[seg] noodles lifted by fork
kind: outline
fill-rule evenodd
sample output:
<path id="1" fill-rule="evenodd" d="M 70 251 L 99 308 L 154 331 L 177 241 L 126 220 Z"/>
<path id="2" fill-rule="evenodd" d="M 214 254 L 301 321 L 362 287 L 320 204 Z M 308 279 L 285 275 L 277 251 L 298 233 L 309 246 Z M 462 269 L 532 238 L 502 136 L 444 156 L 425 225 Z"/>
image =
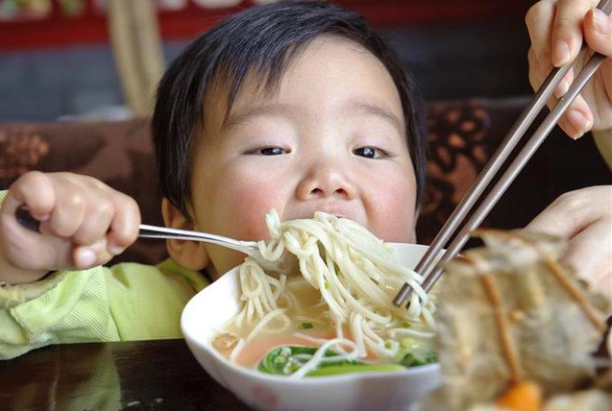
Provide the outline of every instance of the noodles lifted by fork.
<path id="1" fill-rule="evenodd" d="M 293 254 L 297 259 L 300 273 L 309 286 L 321 292 L 319 318 L 315 318 L 307 307 L 300 306 L 300 294 L 287 286 L 287 272 L 276 276 L 267 274 L 253 258 L 247 258 L 240 268 L 240 281 L 244 306 L 229 326 L 236 330 L 245 330 L 242 336 L 247 342 L 263 331 L 269 332 L 288 333 L 295 331 L 295 324 L 311 317 L 313 322 L 321 322 L 320 313 L 327 317 L 331 329 L 335 331 L 334 349 L 353 359 L 356 350 L 361 359 L 369 353 L 383 359 L 396 360 L 399 348 L 398 338 L 408 336 L 418 339 L 431 339 L 435 328 L 433 296 L 427 295 L 421 287 L 422 277 L 399 263 L 391 248 L 357 223 L 318 211 L 312 219 L 292 220 L 281 224 L 277 211 L 273 210 L 266 215 L 266 221 L 271 237 L 269 242 L 258 242 L 262 258 L 279 265 Z M 392 300 L 405 281 L 413 288 L 409 309 L 394 307 Z"/>

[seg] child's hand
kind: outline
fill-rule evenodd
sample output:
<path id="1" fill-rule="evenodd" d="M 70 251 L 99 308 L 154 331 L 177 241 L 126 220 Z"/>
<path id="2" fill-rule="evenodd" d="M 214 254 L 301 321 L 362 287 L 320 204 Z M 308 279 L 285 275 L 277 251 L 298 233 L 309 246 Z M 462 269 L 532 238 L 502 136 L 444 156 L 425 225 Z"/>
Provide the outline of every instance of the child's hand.
<path id="1" fill-rule="evenodd" d="M 577 97 L 559 122 L 562 129 L 572 138 L 577 138 L 589 130 L 604 130 L 612 128 L 612 17 L 595 8 L 599 0 L 542 0 L 531 7 L 526 16 L 526 22 L 532 44 L 528 54 L 529 62 L 529 77 L 532 87 L 536 89 L 541 85 L 553 66 L 560 67 L 575 59 L 579 52 L 583 37 L 591 49 L 608 57 L 591 80 L 583 89 L 581 95 Z M 571 70 L 554 93 L 557 98 L 565 94 L 576 73 Z M 580 61 L 578 71 L 586 61 Z"/>
<path id="2" fill-rule="evenodd" d="M 53 173 L 29 172 L 18 179 L 10 188 L 0 213 L 0 281 L 12 284 L 36 281 L 49 271 L 61 269 L 83 269 L 106 263 L 115 255 L 119 254 L 135 241 L 140 223 L 140 211 L 134 200 L 93 178 L 69 173 Z M 40 233 L 26 229 L 17 222 L 15 215 L 18 208 L 24 205 L 28 207 L 31 215 L 40 222 Z"/>
<path id="3" fill-rule="evenodd" d="M 560 236 L 569 240 L 568 248 L 561 261 L 573 266 L 584 279 L 590 284 L 593 289 L 603 293 L 612 300 L 612 186 L 595 186 L 569 192 L 561 196 L 556 200 L 529 224 L 526 229 Z"/>

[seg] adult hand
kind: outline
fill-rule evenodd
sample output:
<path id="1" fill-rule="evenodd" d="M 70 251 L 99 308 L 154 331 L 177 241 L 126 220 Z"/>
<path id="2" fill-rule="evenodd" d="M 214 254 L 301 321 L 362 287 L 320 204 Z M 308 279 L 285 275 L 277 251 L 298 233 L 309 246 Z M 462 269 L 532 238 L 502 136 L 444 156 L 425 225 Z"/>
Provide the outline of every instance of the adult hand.
<path id="1" fill-rule="evenodd" d="M 612 186 L 594 186 L 566 193 L 559 197 L 527 226 L 526 230 L 541 232 L 559 236 L 568 240 L 568 247 L 562 259 L 563 262 L 573 266 L 582 278 L 588 282 L 593 289 L 604 294 L 612 302 Z"/>
<path id="2" fill-rule="evenodd" d="M 553 67 L 560 67 L 576 60 L 584 39 L 591 49 L 608 57 L 566 112 L 559 122 L 560 127 L 575 140 L 591 129 L 595 131 L 612 129 L 612 17 L 595 8 L 599 2 L 598 0 L 541 0 L 530 8 L 525 18 L 531 42 L 531 46 L 528 53 L 530 83 L 534 89 L 539 88 Z M 555 97 L 559 98 L 566 93 L 576 74 L 572 68 L 555 91 Z M 581 69 L 590 55 L 578 62 L 577 71 Z M 553 99 L 549 104 L 551 108 L 557 100 Z"/>

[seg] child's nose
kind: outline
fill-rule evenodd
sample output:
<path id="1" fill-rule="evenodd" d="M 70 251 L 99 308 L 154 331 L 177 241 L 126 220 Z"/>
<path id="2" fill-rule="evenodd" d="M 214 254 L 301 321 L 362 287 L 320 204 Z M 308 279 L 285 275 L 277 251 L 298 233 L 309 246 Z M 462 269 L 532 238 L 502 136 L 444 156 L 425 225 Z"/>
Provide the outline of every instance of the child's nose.
<path id="1" fill-rule="evenodd" d="M 297 197 L 301 200 L 307 200 L 327 198 L 334 198 L 350 200 L 355 197 L 355 188 L 346 172 L 331 164 L 326 165 L 320 165 L 313 168 L 300 182 L 297 188 Z"/>

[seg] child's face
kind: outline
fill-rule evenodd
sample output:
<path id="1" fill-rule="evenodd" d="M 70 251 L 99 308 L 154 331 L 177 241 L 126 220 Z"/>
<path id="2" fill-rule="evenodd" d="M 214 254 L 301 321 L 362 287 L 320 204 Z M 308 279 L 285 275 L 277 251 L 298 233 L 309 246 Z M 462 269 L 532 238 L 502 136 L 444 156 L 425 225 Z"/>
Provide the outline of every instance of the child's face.
<path id="1" fill-rule="evenodd" d="M 196 229 L 244 240 L 266 239 L 268 234 L 263 216 L 271 209 L 276 209 L 282 221 L 299 218 L 310 218 L 318 210 L 354 220 L 385 240 L 399 242 L 414 242 L 416 181 L 407 145 L 405 121 L 398 92 L 390 75 L 378 59 L 361 47 L 339 37 L 325 36 L 314 40 L 303 53 L 291 63 L 282 79 L 278 92 L 270 95 L 261 92 L 255 81 L 246 82 L 236 99 L 227 122 L 223 124 L 223 104 L 207 104 L 203 136 L 195 146 L 192 175 L 192 203 Z M 214 246 L 205 246 L 214 272 L 221 273 L 242 262 L 244 255 Z"/>

